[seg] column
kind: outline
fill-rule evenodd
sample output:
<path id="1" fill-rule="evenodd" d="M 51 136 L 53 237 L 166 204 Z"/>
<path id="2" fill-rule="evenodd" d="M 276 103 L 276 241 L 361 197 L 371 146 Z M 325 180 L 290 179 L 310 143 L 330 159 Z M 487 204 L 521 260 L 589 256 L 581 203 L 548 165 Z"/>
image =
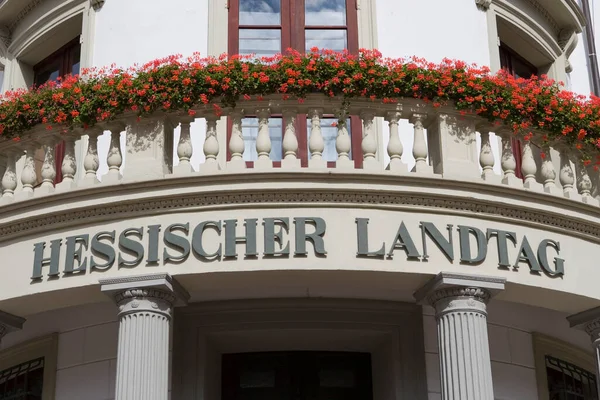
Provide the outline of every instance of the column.
<path id="1" fill-rule="evenodd" d="M 11 314 L 0 311 L 0 345 L 3 338 L 6 334 L 16 331 L 21 330 L 26 319 Z"/>
<path id="2" fill-rule="evenodd" d="M 169 274 L 158 274 L 101 280 L 101 290 L 113 298 L 118 307 L 119 325 L 116 389 L 115 400 L 163 400 L 168 398 L 169 356 L 169 340 L 171 320 L 174 306 L 184 304 L 190 296 Z"/>
<path id="3" fill-rule="evenodd" d="M 567 318 L 572 328 L 577 328 L 585 331 L 590 337 L 594 354 L 596 369 L 596 376 L 600 378 L 600 306 L 571 316 Z M 600 394 L 600 379 L 596 380 L 598 392 Z"/>
<path id="4" fill-rule="evenodd" d="M 442 272 L 422 288 L 414 294 L 417 300 L 434 307 L 437 324 L 442 400 L 494 400 L 487 326 L 487 316 L 486 305 L 493 295 L 504 288 L 505 279 L 488 277 L 446 273 Z"/>

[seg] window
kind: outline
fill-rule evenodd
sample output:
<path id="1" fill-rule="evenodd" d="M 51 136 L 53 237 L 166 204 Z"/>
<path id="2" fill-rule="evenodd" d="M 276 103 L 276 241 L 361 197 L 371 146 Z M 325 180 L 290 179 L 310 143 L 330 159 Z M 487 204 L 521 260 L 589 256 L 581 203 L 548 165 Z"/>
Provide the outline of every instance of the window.
<path id="1" fill-rule="evenodd" d="M 79 36 L 37 64 L 33 67 L 34 73 L 34 85 L 39 86 L 49 81 L 54 81 L 61 77 L 71 74 L 78 74 L 80 70 L 80 63 L 81 47 L 79 41 Z"/>
<path id="2" fill-rule="evenodd" d="M 278 352 L 227 354 L 222 355 L 222 400 L 276 399 L 281 400 L 369 400 L 373 398 L 371 378 L 371 355 L 367 353 L 353 353 L 335 352 L 294 351 L 290 352 Z"/>
<path id="3" fill-rule="evenodd" d="M 267 57 L 279 53 L 286 53 L 290 47 L 302 53 L 316 47 L 341 51 L 346 49 L 352 54 L 358 54 L 358 33 L 357 12 L 355 0 L 231 0 L 229 10 L 229 37 L 228 50 L 229 54 L 254 55 L 258 57 Z M 253 115 L 247 115 L 242 121 L 242 133 L 245 144 L 244 158 L 250 166 L 257 157 L 255 146 L 258 133 L 258 119 Z M 335 147 L 335 140 L 337 133 L 335 126 L 336 118 L 332 115 L 324 115 L 321 119 L 321 127 L 326 146 L 322 157 L 333 167 L 337 158 Z M 270 157 L 276 167 L 283 157 L 282 142 L 285 121 L 280 115 L 273 115 L 269 120 L 269 129 L 272 146 Z M 303 166 L 307 165 L 310 154 L 308 147 L 308 138 L 311 123 L 305 114 L 299 114 L 296 119 L 296 132 L 305 132 L 297 135 L 299 147 L 298 155 Z M 350 116 L 347 124 L 352 143 L 351 154 L 360 155 L 361 123 L 357 116 Z M 356 157 L 355 164 L 359 168 L 362 164 L 362 157 Z M 228 125 L 228 139 L 231 134 L 231 123 Z"/>
<path id="4" fill-rule="evenodd" d="M 597 378 L 593 372 L 595 368 L 595 357 L 592 350 L 586 351 L 560 340 L 537 333 L 533 333 L 533 342 L 538 392 L 538 400 L 598 400 L 597 383 Z"/>
<path id="5" fill-rule="evenodd" d="M 74 75 L 80 73 L 80 64 L 81 46 L 79 40 L 79 36 L 37 64 L 33 67 L 34 75 L 34 86 L 40 86 L 47 82 L 56 80 L 70 74 Z M 54 185 L 62 181 L 62 163 L 65 151 L 65 142 L 59 142 L 55 148 L 55 164 L 56 176 Z M 41 169 L 44 158 L 44 150 L 40 149 L 35 153 L 36 173 L 38 178 L 38 182 L 41 183 Z"/>
<path id="6" fill-rule="evenodd" d="M 0 352 L 0 400 L 53 400 L 55 396 L 56 370 L 58 342 L 58 333 L 46 336 L 28 341 L 5 349 Z"/>
<path id="7" fill-rule="evenodd" d="M 518 54 L 503 43 L 499 46 L 500 56 L 501 68 L 505 70 L 512 75 L 516 77 L 529 78 L 533 75 L 538 75 L 538 69 Z M 521 171 L 522 159 L 522 144 L 520 140 L 516 138 L 511 138 L 513 153 L 516 163 L 515 175 L 520 178 L 524 178 Z"/>
<path id="8" fill-rule="evenodd" d="M 0 400 L 42 400 L 44 369 L 44 358 L 40 358 L 12 367 L 0 372 Z"/>
<path id="9" fill-rule="evenodd" d="M 551 356 L 545 356 L 548 384 L 549 400 L 598 400 L 598 396 L 596 382 L 596 378 L 594 374 L 575 365 Z"/>

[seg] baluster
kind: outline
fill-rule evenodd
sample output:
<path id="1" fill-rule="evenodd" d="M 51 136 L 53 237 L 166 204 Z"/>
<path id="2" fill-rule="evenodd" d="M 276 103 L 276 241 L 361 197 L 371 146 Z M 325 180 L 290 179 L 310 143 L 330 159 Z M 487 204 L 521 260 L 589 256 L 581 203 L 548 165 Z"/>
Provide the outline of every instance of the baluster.
<path id="1" fill-rule="evenodd" d="M 205 162 L 200 167 L 201 172 L 213 172 L 220 169 L 217 158 L 219 151 L 219 144 L 217 136 L 217 121 L 221 118 L 213 114 L 208 114 L 204 117 L 206 118 L 206 134 L 203 146 L 203 150 L 205 157 Z"/>
<path id="2" fill-rule="evenodd" d="M 502 183 L 509 186 L 518 187 L 523 187 L 523 181 L 516 176 L 515 171 L 517 166 L 513 151 L 512 140 L 511 133 L 503 131 L 498 133 L 502 138 L 502 145 L 501 166 L 503 173 L 502 179 Z"/>
<path id="3" fill-rule="evenodd" d="M 110 130 L 111 135 L 110 140 L 110 144 L 108 153 L 107 158 L 107 162 L 109 169 L 107 173 L 103 177 L 102 183 L 111 183 L 118 182 L 122 177 L 120 173 L 120 168 L 122 164 L 122 155 L 120 145 L 120 135 L 123 129 L 119 126 L 120 127 L 111 127 Z"/>
<path id="4" fill-rule="evenodd" d="M 258 158 L 255 164 L 255 168 L 272 168 L 272 162 L 270 158 L 270 154 L 272 147 L 269 129 L 269 118 L 271 113 L 269 108 L 264 108 L 257 110 L 259 125 L 256 143 L 256 147 Z"/>
<path id="5" fill-rule="evenodd" d="M 524 187 L 529 189 L 536 190 L 542 190 L 543 186 L 537 182 L 536 178 L 537 168 L 531 147 L 531 144 L 529 140 L 523 140 L 522 161 L 521 170 L 524 177 Z"/>
<path id="6" fill-rule="evenodd" d="M 585 203 L 591 204 L 598 205 L 598 200 L 591 196 L 591 192 L 593 187 L 593 184 L 588 172 L 587 167 L 580 161 L 578 165 L 579 174 L 578 181 L 578 186 L 579 192 L 582 198 L 581 200 Z"/>
<path id="7" fill-rule="evenodd" d="M 285 122 L 285 130 L 283 140 L 283 146 L 284 158 L 282 161 L 282 168 L 301 168 L 300 159 L 297 158 L 298 147 L 298 142 L 296 134 L 295 126 L 297 111 L 296 109 L 286 109 L 283 111 L 283 115 Z"/>
<path id="8" fill-rule="evenodd" d="M 363 169 L 379 169 L 379 164 L 376 159 L 377 147 L 377 140 L 376 140 L 373 126 L 374 122 L 374 113 L 369 110 L 361 112 L 360 116 L 363 121 L 363 136 L 361 146 L 363 154 Z"/>
<path id="9" fill-rule="evenodd" d="M 82 186 L 87 186 L 95 184 L 99 182 L 97 178 L 97 173 L 99 166 L 99 158 L 97 148 L 98 135 L 100 132 L 97 128 L 88 133 L 88 144 L 87 151 L 85 156 L 83 165 L 85 170 L 85 177 L 78 183 Z"/>
<path id="10" fill-rule="evenodd" d="M 40 187 L 35 190 L 36 194 L 48 194 L 54 192 L 54 180 L 56 179 L 55 156 L 56 147 L 55 145 L 56 139 L 53 137 L 47 137 L 44 141 L 44 160 L 41 169 L 41 175 L 42 181 Z"/>
<path id="11" fill-rule="evenodd" d="M 31 144 L 26 147 L 25 154 L 25 158 L 23 168 L 21 175 L 22 189 L 16 197 L 19 199 L 26 199 L 32 197 L 34 193 L 33 187 L 37 184 L 37 177 L 35 167 L 34 154 L 36 149 L 34 145 Z"/>
<path id="12" fill-rule="evenodd" d="M 327 163 L 322 157 L 325 145 L 321 130 L 321 117 L 323 113 L 323 110 L 319 108 L 309 109 L 309 116 L 311 119 L 311 129 L 309 141 L 309 149 L 311 156 L 309 163 L 309 167 L 314 168 L 327 168 Z"/>
<path id="13" fill-rule="evenodd" d="M 556 186 L 556 173 L 554 165 L 552 161 L 551 155 L 551 151 L 549 147 L 546 147 L 542 149 L 544 155 L 542 158 L 541 175 L 544 180 L 544 192 L 557 195 L 562 195 L 562 191 Z"/>
<path id="14" fill-rule="evenodd" d="M 243 158 L 243 156 L 245 149 L 245 144 L 243 139 L 242 124 L 242 118 L 243 114 L 241 110 L 234 110 L 230 115 L 232 122 L 232 131 L 229 146 L 231 157 L 230 161 L 228 163 L 228 168 L 237 169 L 246 169 L 246 163 Z"/>
<path id="15" fill-rule="evenodd" d="M 390 158 L 390 162 L 387 168 L 388 170 L 396 172 L 407 172 L 407 166 L 402 162 L 403 148 L 399 133 L 399 121 L 401 117 L 401 113 L 397 111 L 387 112 L 385 120 L 388 122 L 389 130 L 389 140 L 387 148 L 387 151 Z"/>
<path id="16" fill-rule="evenodd" d="M 2 185 L 2 198 L 0 202 L 5 203 L 12 202 L 14 199 L 14 194 L 17 187 L 16 162 L 16 158 L 14 152 L 8 152 L 6 156 L 6 169 L 3 175 L 1 183 Z"/>
<path id="17" fill-rule="evenodd" d="M 581 201 L 581 197 L 574 188 L 575 180 L 575 176 L 573 166 L 570 159 L 568 149 L 563 148 L 560 154 L 560 164 L 559 181 L 563 188 L 563 193 L 564 197 Z"/>
<path id="18" fill-rule="evenodd" d="M 338 118 L 336 142 L 336 151 L 337 153 L 336 168 L 354 168 L 354 162 L 350 159 L 351 145 L 352 145 L 351 140 L 346 123 L 347 119 L 347 114 L 345 110 L 340 109 L 338 113 Z"/>
<path id="19" fill-rule="evenodd" d="M 423 124 L 426 118 L 426 114 L 420 114 L 416 113 L 412 115 L 410 122 L 414 124 L 414 132 L 413 155 L 415 159 L 415 164 L 414 171 L 418 173 L 433 173 L 433 169 L 427 162 L 428 148 L 425 139 L 424 126 Z"/>
<path id="20" fill-rule="evenodd" d="M 481 127 L 479 128 L 481 139 L 481 149 L 479 159 L 480 164 L 482 168 L 482 178 L 486 181 L 490 182 L 493 181 L 497 181 L 499 177 L 495 176 L 493 169 L 495 162 L 495 160 L 490 141 L 490 132 L 489 128 L 485 127 Z"/>
<path id="21" fill-rule="evenodd" d="M 179 175 L 191 174 L 194 170 L 190 162 L 190 160 L 193 154 L 193 147 L 190 134 L 190 125 L 194 120 L 194 118 L 188 117 L 182 117 L 180 124 L 180 135 L 177 147 L 177 153 L 179 160 L 179 164 L 174 169 L 174 174 Z"/>
<path id="22" fill-rule="evenodd" d="M 64 157 L 61 164 L 62 181 L 56 185 L 56 191 L 63 191 L 71 189 L 77 186 L 75 182 L 75 176 L 77 169 L 77 164 L 75 154 L 75 137 L 69 136 L 64 139 L 65 145 L 65 152 Z"/>

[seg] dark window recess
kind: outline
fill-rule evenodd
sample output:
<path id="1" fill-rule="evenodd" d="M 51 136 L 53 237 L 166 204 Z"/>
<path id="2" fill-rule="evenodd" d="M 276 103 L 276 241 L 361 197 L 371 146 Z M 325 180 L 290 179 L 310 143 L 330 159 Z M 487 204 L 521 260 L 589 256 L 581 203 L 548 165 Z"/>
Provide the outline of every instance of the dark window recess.
<path id="1" fill-rule="evenodd" d="M 44 364 L 44 358 L 40 358 L 0 371 L 0 400 L 42 400 Z"/>
<path id="2" fill-rule="evenodd" d="M 549 396 L 549 400 L 598 400 L 598 395 L 596 381 L 596 376 L 592 373 L 577 366 L 551 356 L 545 356 Z"/>
<path id="3" fill-rule="evenodd" d="M 228 50 L 229 54 L 255 55 L 257 57 L 268 57 L 280 53 L 285 53 L 291 48 L 303 53 L 314 47 L 339 51 L 346 49 L 352 54 L 358 55 L 358 32 L 357 13 L 355 0 L 331 0 L 325 1 L 297 0 L 230 0 L 228 31 L 229 35 Z M 254 147 L 258 129 L 258 120 L 253 116 L 246 116 L 242 123 L 245 146 L 244 158 L 249 166 L 258 158 Z M 272 142 L 272 150 L 270 156 L 275 166 L 279 166 L 282 158 L 282 139 L 285 125 L 280 116 L 273 116 L 269 121 L 269 129 Z M 310 155 L 308 148 L 308 139 L 310 132 L 310 122 L 305 114 L 299 114 L 296 119 L 296 130 L 299 147 L 298 156 L 303 166 L 307 166 Z M 328 136 L 337 135 L 337 129 L 331 129 L 335 116 L 325 115 L 320 122 L 327 146 L 323 155 L 330 167 L 334 167 L 337 156 L 335 152 L 335 139 Z M 350 116 L 347 130 L 351 133 L 352 147 L 351 153 L 358 156 L 354 158 L 356 167 L 362 166 L 362 152 L 361 148 L 362 126 L 359 116 Z M 231 135 L 231 123 L 228 125 L 228 141 Z"/>
<path id="4" fill-rule="evenodd" d="M 222 359 L 222 400 L 372 400 L 371 358 L 369 353 L 315 352 L 300 352 L 280 352 L 225 354 Z"/>
<path id="5" fill-rule="evenodd" d="M 81 46 L 79 40 L 79 36 L 34 66 L 34 85 L 39 86 L 50 81 L 54 81 L 67 75 L 75 75 L 80 73 L 80 64 Z M 55 154 L 55 167 L 56 173 L 55 184 L 62 182 L 62 161 L 64 157 L 65 147 L 65 143 L 61 142 L 56 145 Z"/>
<path id="6" fill-rule="evenodd" d="M 500 56 L 501 68 L 505 70 L 512 75 L 518 78 L 520 77 L 528 79 L 533 75 L 538 75 L 539 73 L 538 69 L 503 43 L 500 44 Z M 512 137 L 512 144 L 513 152 L 516 162 L 516 166 L 515 175 L 520 178 L 524 178 L 521 171 L 522 161 L 522 144 L 520 140 Z"/>

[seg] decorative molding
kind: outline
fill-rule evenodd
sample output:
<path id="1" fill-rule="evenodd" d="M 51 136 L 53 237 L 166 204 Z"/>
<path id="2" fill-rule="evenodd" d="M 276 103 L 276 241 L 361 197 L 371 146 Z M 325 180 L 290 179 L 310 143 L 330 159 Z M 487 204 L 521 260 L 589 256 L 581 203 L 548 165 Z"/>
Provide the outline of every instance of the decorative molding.
<path id="1" fill-rule="evenodd" d="M 96 11 L 100 10 L 103 6 L 105 2 L 105 0 L 90 0 L 90 4 L 92 8 Z"/>
<path id="2" fill-rule="evenodd" d="M 18 24 L 34 9 L 44 1 L 42 0 L 32 0 L 19 12 L 15 18 L 8 26 L 8 30 L 12 33 Z"/>
<path id="3" fill-rule="evenodd" d="M 8 27 L 0 27 L 0 40 L 4 46 L 6 48 L 5 49 L 9 47 L 12 42 L 12 35 Z"/>
<path id="4" fill-rule="evenodd" d="M 26 319 L 11 314 L 0 311 L 0 340 L 7 334 L 14 331 L 21 330 Z"/>
<path id="5" fill-rule="evenodd" d="M 556 20 L 547 10 L 538 0 L 525 0 L 528 2 L 539 12 L 541 16 L 549 22 L 552 27 L 554 31 L 554 32 L 558 34 L 560 30 L 560 26 Z"/>
<path id="6" fill-rule="evenodd" d="M 487 11 L 492 2 L 492 0 L 475 0 L 475 2 L 478 8 L 483 11 Z"/>
<path id="7" fill-rule="evenodd" d="M 151 308 L 157 310 L 166 308 L 170 309 L 174 305 L 185 305 L 190 297 L 189 293 L 174 279 L 169 274 L 163 273 L 151 274 L 102 279 L 99 281 L 102 291 L 113 298 L 120 309 L 120 313 L 141 311 L 141 309 L 137 310 L 133 300 L 142 300 L 148 303 Z M 161 307 L 155 307 L 155 305 L 161 305 Z"/>
<path id="8" fill-rule="evenodd" d="M 49 215 L 41 215 L 15 220 L 0 226 L 0 241 L 11 240 L 27 234 L 53 231 L 58 224 L 62 228 L 105 221 L 110 221 L 119 219 L 206 208 L 229 208 L 237 206 L 259 205 L 264 206 L 269 204 L 278 205 L 284 204 L 297 206 L 321 204 L 325 207 L 342 204 L 352 205 L 358 204 L 375 208 L 386 207 L 413 209 L 417 207 L 445 211 L 455 215 L 478 216 L 514 223 L 521 225 L 526 224 L 547 230 L 552 229 L 600 243 L 600 224 L 558 213 L 541 211 L 536 207 L 526 209 L 506 203 L 494 203 L 468 197 L 444 197 L 424 192 L 418 195 L 398 193 L 347 191 L 311 192 L 300 190 L 285 191 L 281 189 L 239 193 L 216 193 L 188 195 L 184 197 L 176 196 L 125 201 L 114 204 L 101 204 L 84 208 L 71 208 Z"/>
<path id="9" fill-rule="evenodd" d="M 504 289 L 506 278 L 493 277 L 480 275 L 440 272 L 437 276 L 432 279 L 414 293 L 414 298 L 421 304 L 425 303 L 433 306 L 437 308 L 436 304 L 442 300 L 446 300 L 451 303 L 453 299 L 468 298 L 481 302 L 485 304 L 492 296 Z"/>
<path id="10" fill-rule="evenodd" d="M 579 329 L 584 331 L 590 335 L 592 342 L 600 338 L 600 307 L 596 307 L 567 317 L 570 327 Z"/>
<path id="11" fill-rule="evenodd" d="M 451 287 L 434 291 L 434 292 L 427 296 L 427 301 L 430 305 L 435 307 L 438 302 L 442 300 L 448 300 L 464 298 L 470 299 L 487 304 L 491 297 L 491 293 L 487 290 L 476 287 Z"/>

